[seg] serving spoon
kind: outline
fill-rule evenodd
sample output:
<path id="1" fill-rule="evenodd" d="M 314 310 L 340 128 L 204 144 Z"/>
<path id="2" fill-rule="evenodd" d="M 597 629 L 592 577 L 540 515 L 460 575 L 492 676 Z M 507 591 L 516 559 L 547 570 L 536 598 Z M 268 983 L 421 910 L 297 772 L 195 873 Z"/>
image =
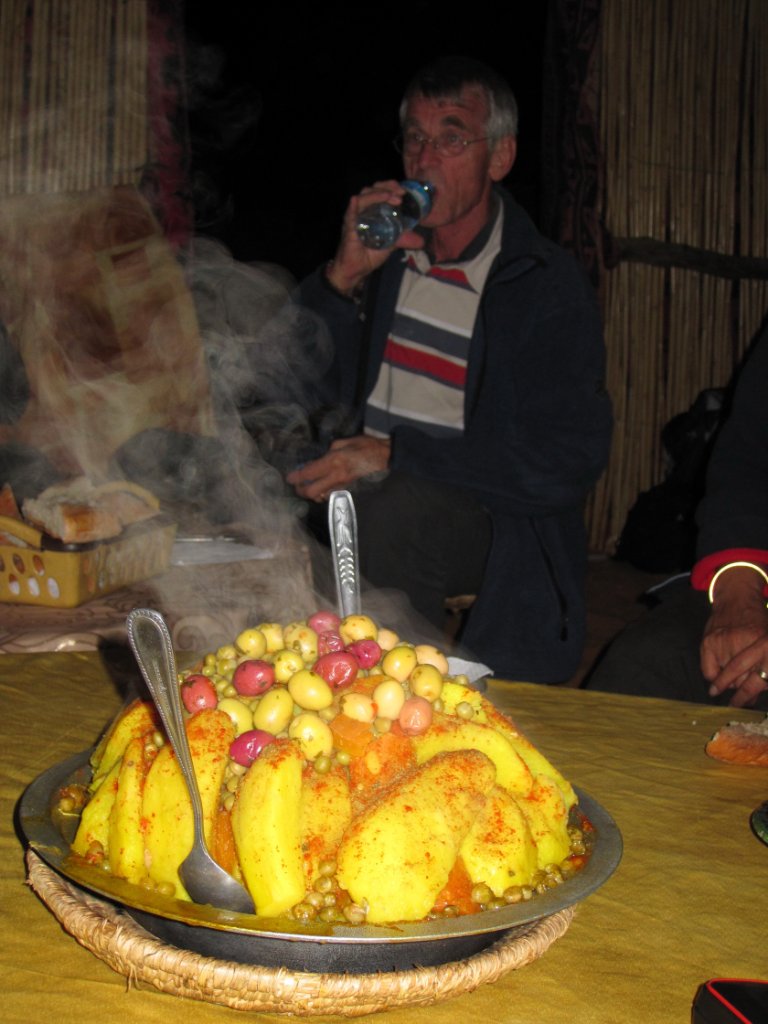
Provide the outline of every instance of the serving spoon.
<path id="1" fill-rule="evenodd" d="M 328 524 L 336 585 L 339 616 L 343 618 L 349 615 L 358 615 L 361 611 L 361 602 L 358 563 L 357 519 L 353 500 L 349 490 L 336 490 L 331 493 L 328 504 Z"/>
<path id="2" fill-rule="evenodd" d="M 127 631 L 131 648 L 158 710 L 176 755 L 191 801 L 193 816 L 194 837 L 191 850 L 179 867 L 179 876 L 188 894 L 194 902 L 242 913 L 255 913 L 253 899 L 240 883 L 218 865 L 209 852 L 204 836 L 202 804 L 184 723 L 175 659 L 169 630 L 162 616 L 156 610 L 139 608 L 130 612 L 127 618 Z"/>
<path id="3" fill-rule="evenodd" d="M 349 615 L 360 615 L 362 606 L 359 567 L 357 520 L 353 498 L 348 490 L 337 490 L 330 493 L 328 504 L 328 525 L 336 586 L 339 615 L 343 618 Z M 466 675 L 472 688 L 482 692 L 487 689 L 486 677 L 492 674 L 491 668 L 481 663 L 452 656 L 447 659 L 451 675 Z"/>

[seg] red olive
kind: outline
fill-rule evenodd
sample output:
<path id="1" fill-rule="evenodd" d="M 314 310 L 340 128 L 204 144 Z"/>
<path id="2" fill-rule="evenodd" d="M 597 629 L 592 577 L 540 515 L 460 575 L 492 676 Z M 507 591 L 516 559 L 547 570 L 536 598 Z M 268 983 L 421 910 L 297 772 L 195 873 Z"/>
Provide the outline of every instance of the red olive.
<path id="1" fill-rule="evenodd" d="M 242 662 L 235 668 L 232 679 L 232 684 L 239 695 L 249 697 L 261 695 L 275 683 L 275 670 L 272 664 L 260 659 L 249 659 Z"/>
<path id="2" fill-rule="evenodd" d="M 428 730 L 432 722 L 433 710 L 431 703 L 423 697 L 417 696 L 412 696 L 405 701 L 401 709 L 398 719 L 399 724 L 404 734 L 408 736 L 419 736 Z"/>
<path id="3" fill-rule="evenodd" d="M 347 645 L 346 650 L 354 655 L 362 669 L 368 669 L 373 667 L 380 661 L 382 654 L 382 649 L 376 641 L 371 639 L 359 639 Z"/>
<path id="4" fill-rule="evenodd" d="M 318 634 L 318 654 L 321 655 L 333 652 L 343 651 L 345 647 L 344 641 L 338 632 L 333 630 L 327 630 Z"/>
<path id="5" fill-rule="evenodd" d="M 239 764 L 248 767 L 259 755 L 264 748 L 275 740 L 275 736 L 263 730 L 253 729 L 240 734 L 232 743 L 230 747 L 230 757 Z"/>
<path id="6" fill-rule="evenodd" d="M 307 625 L 319 634 L 328 631 L 338 631 L 340 623 L 340 616 L 329 610 L 318 610 L 307 619 Z"/>
<path id="7" fill-rule="evenodd" d="M 330 652 L 321 656 L 314 665 L 313 670 L 323 678 L 332 689 L 338 689 L 353 683 L 359 670 L 359 664 L 353 655 L 344 651 Z"/>
<path id="8" fill-rule="evenodd" d="M 216 689 L 210 679 L 202 674 L 192 674 L 185 679 L 180 688 L 181 699 L 185 708 L 190 714 L 206 708 L 216 708 L 218 700 Z"/>

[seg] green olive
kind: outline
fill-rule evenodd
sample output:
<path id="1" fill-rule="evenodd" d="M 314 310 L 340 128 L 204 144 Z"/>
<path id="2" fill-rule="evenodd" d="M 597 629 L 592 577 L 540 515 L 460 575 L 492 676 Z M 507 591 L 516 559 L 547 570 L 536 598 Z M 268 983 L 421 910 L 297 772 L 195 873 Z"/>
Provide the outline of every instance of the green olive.
<path id="1" fill-rule="evenodd" d="M 288 689 L 281 686 L 274 686 L 261 697 L 252 715 L 253 727 L 277 735 L 289 726 L 293 714 L 293 699 Z"/>
<path id="2" fill-rule="evenodd" d="M 228 714 L 235 727 L 235 731 L 237 736 L 253 728 L 253 717 L 250 709 L 247 704 L 235 697 L 226 697 L 218 702 L 218 709 Z"/>
<path id="3" fill-rule="evenodd" d="M 298 741 L 303 755 L 307 760 L 312 761 L 321 756 L 329 756 L 333 749 L 333 735 L 328 725 L 315 714 L 307 712 L 295 717 L 289 727 L 288 733 L 290 738 Z"/>
<path id="4" fill-rule="evenodd" d="M 357 640 L 370 639 L 376 640 L 379 633 L 378 627 L 370 617 L 360 614 L 354 614 L 344 617 L 341 621 L 339 627 L 339 632 L 345 644 L 347 645 Z"/>
<path id="5" fill-rule="evenodd" d="M 275 653 L 286 646 L 284 641 L 282 624 L 269 622 L 270 623 L 260 623 L 256 628 L 264 635 L 266 642 L 266 649 L 267 653 Z"/>
<path id="6" fill-rule="evenodd" d="M 425 663 L 416 666 L 412 671 L 408 680 L 411 691 L 414 695 L 423 697 L 431 702 L 433 702 L 440 697 L 443 687 L 443 677 L 438 668 L 431 664 Z"/>
<path id="7" fill-rule="evenodd" d="M 240 633 L 236 639 L 235 645 L 239 652 L 253 659 L 261 659 L 267 650 L 267 641 L 263 632 L 257 628 L 249 628 Z"/>
<path id="8" fill-rule="evenodd" d="M 333 692 L 327 682 L 320 674 L 308 669 L 302 669 L 292 675 L 288 682 L 288 690 L 295 703 L 304 710 L 317 711 L 329 707 L 333 702 Z"/>
<path id="9" fill-rule="evenodd" d="M 382 659 L 381 666 L 385 674 L 401 682 L 406 681 L 417 664 L 417 655 L 413 647 L 401 643 L 386 653 Z"/>
<path id="10" fill-rule="evenodd" d="M 277 682 L 284 683 L 288 682 L 291 676 L 305 667 L 305 663 L 301 655 L 298 651 L 283 648 L 274 655 L 273 663 L 275 671 L 275 678 Z"/>
<path id="11" fill-rule="evenodd" d="M 393 721 L 397 719 L 404 703 L 406 696 L 402 683 L 394 679 L 385 679 L 374 688 L 373 699 L 380 717 Z"/>
<path id="12" fill-rule="evenodd" d="M 285 648 L 299 652 L 306 663 L 314 663 L 318 656 L 318 637 L 316 632 L 304 622 L 298 622 L 287 625 L 283 632 Z"/>
<path id="13" fill-rule="evenodd" d="M 376 637 L 375 637 L 382 651 L 389 651 L 399 643 L 399 636 L 393 630 L 386 628 L 380 628 Z"/>
<path id="14" fill-rule="evenodd" d="M 447 657 L 434 645 L 426 644 L 418 644 L 415 648 L 418 663 L 436 667 L 443 676 L 447 674 L 449 669 Z"/>

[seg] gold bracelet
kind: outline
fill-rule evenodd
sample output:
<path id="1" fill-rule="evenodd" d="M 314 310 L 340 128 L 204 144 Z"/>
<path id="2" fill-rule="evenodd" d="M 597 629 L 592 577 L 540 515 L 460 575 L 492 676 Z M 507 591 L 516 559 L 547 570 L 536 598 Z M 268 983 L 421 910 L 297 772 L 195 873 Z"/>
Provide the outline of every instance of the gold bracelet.
<path id="1" fill-rule="evenodd" d="M 744 567 L 752 569 L 761 575 L 768 586 L 768 573 L 759 566 L 751 562 L 745 561 L 734 561 L 721 567 L 716 571 L 711 580 L 708 591 L 709 604 L 713 603 L 714 590 L 716 582 L 721 575 L 728 570 L 737 567 Z"/>

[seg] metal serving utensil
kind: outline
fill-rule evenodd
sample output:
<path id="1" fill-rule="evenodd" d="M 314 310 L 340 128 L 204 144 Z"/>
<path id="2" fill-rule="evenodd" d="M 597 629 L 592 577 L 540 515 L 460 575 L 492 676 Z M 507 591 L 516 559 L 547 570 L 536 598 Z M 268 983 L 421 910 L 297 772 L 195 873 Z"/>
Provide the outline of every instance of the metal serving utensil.
<path id="1" fill-rule="evenodd" d="M 361 603 L 358 564 L 357 535 L 357 521 L 352 495 L 347 490 L 336 490 L 330 494 L 328 506 L 328 524 L 336 585 L 339 613 L 342 618 L 348 615 L 361 614 Z"/>
<path id="2" fill-rule="evenodd" d="M 156 610 L 139 608 L 130 612 L 127 618 L 128 637 L 134 655 L 156 705 L 172 745 L 189 792 L 193 813 L 194 835 L 192 849 L 179 867 L 179 876 L 192 901 L 242 913 L 255 913 L 254 902 L 244 887 L 218 865 L 209 852 L 204 838 L 202 805 L 185 728 L 171 636 L 163 617 Z"/>
<path id="3" fill-rule="evenodd" d="M 360 588 L 356 512 L 351 494 L 345 490 L 337 490 L 330 493 L 328 508 L 328 523 L 337 594 L 338 610 L 341 617 L 361 613 L 362 605 Z M 472 688 L 482 692 L 487 689 L 486 677 L 492 675 L 492 670 L 484 664 L 452 656 L 447 659 L 451 675 L 465 674 Z"/>
<path id="4" fill-rule="evenodd" d="M 754 810 L 750 817 L 750 824 L 756 836 L 763 842 L 768 844 L 768 801 L 765 801 Z"/>

